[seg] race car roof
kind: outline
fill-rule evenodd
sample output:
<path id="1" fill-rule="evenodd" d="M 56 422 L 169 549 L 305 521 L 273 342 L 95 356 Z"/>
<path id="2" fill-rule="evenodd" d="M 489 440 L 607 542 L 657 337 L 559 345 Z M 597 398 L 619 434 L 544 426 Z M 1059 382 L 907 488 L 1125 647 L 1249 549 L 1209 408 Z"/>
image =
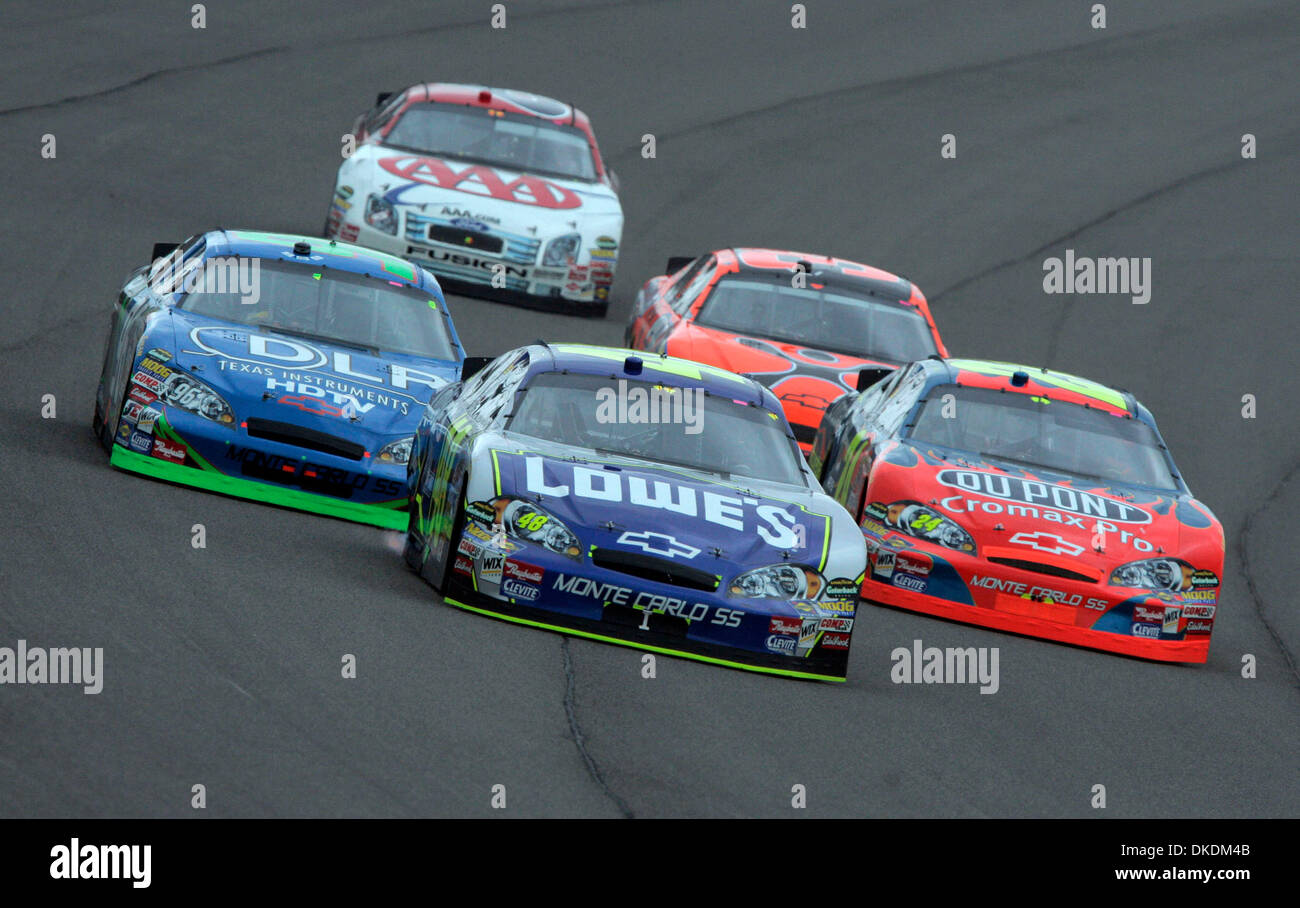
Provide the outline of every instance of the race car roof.
<path id="1" fill-rule="evenodd" d="M 781 405 L 771 391 L 756 381 L 720 368 L 680 358 L 653 354 L 642 350 L 571 343 L 537 344 L 526 348 L 530 355 L 529 377 L 536 373 L 562 371 L 584 374 L 604 375 L 636 381 L 657 381 L 674 387 L 702 388 L 708 393 L 749 404 L 754 404 L 776 413 L 782 413 Z"/>
<path id="2" fill-rule="evenodd" d="M 856 262 L 835 257 L 794 251 L 751 247 L 734 247 L 714 252 L 718 257 L 720 270 L 754 273 L 790 272 L 802 262 L 810 266 L 809 280 L 878 297 L 884 300 L 906 302 L 912 298 L 914 287 L 910 281 L 882 269 Z"/>
<path id="3" fill-rule="evenodd" d="M 969 359 L 936 360 L 936 377 L 929 384 L 949 383 L 969 387 L 993 389 L 1074 403 L 1100 409 L 1118 416 L 1135 417 L 1151 422 L 1151 417 L 1129 392 L 1113 388 L 1088 379 L 1066 373 L 1004 362 Z"/>
<path id="4" fill-rule="evenodd" d="M 435 279 L 426 271 L 403 259 L 364 247 L 316 237 L 244 230 L 222 230 L 207 232 L 204 259 L 227 256 L 280 260 L 309 267 L 315 265 L 388 280 L 430 292 L 443 302 L 442 292 Z M 307 243 L 311 251 L 305 256 L 296 254 L 293 249 L 297 243 Z"/>
<path id="5" fill-rule="evenodd" d="M 552 98 L 520 90 L 479 85 L 452 83 L 425 83 L 408 88 L 408 100 L 467 105 L 533 116 L 563 125 L 589 124 L 585 114 L 570 105 Z"/>

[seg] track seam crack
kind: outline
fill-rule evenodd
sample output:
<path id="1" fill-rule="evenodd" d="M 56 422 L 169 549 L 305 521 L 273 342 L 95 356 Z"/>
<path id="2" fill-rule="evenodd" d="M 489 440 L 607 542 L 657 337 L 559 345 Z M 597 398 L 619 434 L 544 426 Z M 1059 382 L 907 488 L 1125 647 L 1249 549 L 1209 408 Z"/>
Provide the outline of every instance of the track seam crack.
<path id="1" fill-rule="evenodd" d="M 566 636 L 561 638 L 561 649 L 565 679 L 564 709 L 573 741 L 583 761 L 588 774 L 601 790 L 615 805 L 624 818 L 633 819 L 635 815 L 625 801 L 606 782 L 594 758 L 589 751 L 576 714 L 575 692 L 576 680 L 570 646 L 570 639 Z"/>
<path id="2" fill-rule="evenodd" d="M 9 115 L 53 108 L 123 92 L 160 77 L 198 71 L 266 56 L 295 51 L 305 45 L 283 44 L 254 50 L 215 60 L 164 68 L 151 71 L 126 82 L 95 91 L 19 107 L 0 109 L 0 118 Z M 394 40 L 478 26 L 483 20 L 444 23 L 422 28 L 369 35 L 356 35 L 311 42 L 310 47 L 332 47 Z M 590 4 L 578 3 L 520 14 L 513 14 L 514 21 L 530 21 L 586 12 L 600 12 L 665 2 L 665 0 L 609 0 Z"/>
<path id="3" fill-rule="evenodd" d="M 279 53 L 289 49 L 287 45 L 263 48 L 210 61 L 160 69 L 142 75 L 126 82 L 89 93 L 68 96 L 52 101 L 0 110 L 0 117 L 21 113 L 55 108 L 88 100 L 101 98 L 129 90 L 161 77 L 219 67 L 227 64 L 244 62 L 262 56 Z"/>
<path id="4" fill-rule="evenodd" d="M 735 125 L 750 119 L 808 105 L 850 96 L 869 90 L 884 92 L 905 91 L 915 86 L 1044 59 L 1055 59 L 1064 54 L 1082 51 L 1147 37 L 1179 29 L 1178 25 L 1164 25 L 1101 38 L 1092 38 L 1083 42 L 987 60 L 981 60 L 946 68 L 839 86 L 780 100 L 774 103 L 744 110 L 715 119 L 688 125 L 672 131 L 656 134 L 656 142 L 672 141 L 708 130 Z M 623 148 L 605 157 L 609 163 L 635 158 L 641 151 L 640 142 Z"/>
<path id="5" fill-rule="evenodd" d="M 1242 572 L 1246 579 L 1248 590 L 1258 617 L 1281 652 L 1297 687 L 1300 687 L 1300 675 L 1295 658 L 1265 614 L 1263 598 L 1257 588 L 1252 574 L 1249 556 L 1249 538 L 1255 519 L 1279 497 L 1286 486 L 1300 470 L 1300 461 L 1296 461 L 1287 471 L 1260 505 L 1246 515 L 1236 546 Z"/>
<path id="6" fill-rule="evenodd" d="M 1012 266 L 1023 263 L 1123 213 L 1162 195 L 1199 180 L 1239 166 L 1238 161 L 1230 161 L 1199 171 L 1193 172 L 1138 196 L 1111 209 L 1019 256 L 1005 260 L 959 280 L 930 297 L 931 304 L 950 293 Z"/>

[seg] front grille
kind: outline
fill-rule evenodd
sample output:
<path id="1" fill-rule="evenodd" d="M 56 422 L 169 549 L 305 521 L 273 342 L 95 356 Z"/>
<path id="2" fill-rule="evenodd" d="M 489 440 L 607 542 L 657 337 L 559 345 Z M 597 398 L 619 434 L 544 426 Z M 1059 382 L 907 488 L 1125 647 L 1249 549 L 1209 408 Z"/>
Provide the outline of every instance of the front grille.
<path id="1" fill-rule="evenodd" d="M 431 224 L 428 229 L 428 237 L 430 241 L 465 247 L 493 254 L 499 254 L 504 245 L 501 238 L 475 231 L 437 224 Z"/>
<path id="2" fill-rule="evenodd" d="M 248 418 L 246 422 L 247 431 L 250 436 L 317 451 L 353 460 L 361 460 L 365 452 L 365 447 L 349 440 L 292 424 L 258 418 Z"/>
<path id="3" fill-rule="evenodd" d="M 351 500 L 357 488 L 345 481 L 337 481 L 317 475 L 309 475 L 306 467 L 294 468 L 292 464 L 275 464 L 262 462 L 252 459 L 241 464 L 242 475 L 282 485 L 300 487 L 303 491 Z"/>
<path id="4" fill-rule="evenodd" d="M 652 555 L 627 552 L 610 549 L 595 548 L 590 555 L 596 566 L 656 582 L 710 592 L 716 591 L 719 585 L 719 578 L 712 573 Z"/>
<path id="5" fill-rule="evenodd" d="M 505 262 L 528 266 L 536 265 L 541 248 L 541 238 L 512 233 L 494 227 L 491 236 L 501 243 L 494 252 Z M 464 246 L 463 241 L 466 231 L 456 228 L 445 220 L 413 211 L 408 211 L 405 220 L 405 235 L 408 243 L 427 244 L 433 236 L 433 230 L 452 230 L 458 238 L 450 243 L 467 249 L 476 248 L 491 254 L 493 250 L 478 245 Z M 472 279 L 478 281 L 486 280 L 481 275 Z"/>
<path id="6" fill-rule="evenodd" d="M 1049 564 L 1018 559 L 999 557 L 989 557 L 987 561 L 1008 567 L 1055 577 L 1083 582 L 1096 583 L 1097 577 Z"/>

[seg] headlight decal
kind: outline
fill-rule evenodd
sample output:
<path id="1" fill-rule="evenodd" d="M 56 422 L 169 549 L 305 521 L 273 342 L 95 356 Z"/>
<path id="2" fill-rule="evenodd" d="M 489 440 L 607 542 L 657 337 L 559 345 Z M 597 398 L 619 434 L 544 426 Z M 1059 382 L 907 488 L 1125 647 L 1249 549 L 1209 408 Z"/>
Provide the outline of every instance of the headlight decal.
<path id="1" fill-rule="evenodd" d="M 748 570 L 735 577 L 728 586 L 728 594 L 735 597 L 752 598 L 771 598 L 789 600 L 817 600 L 825 593 L 826 581 L 819 572 L 808 566 L 786 563 L 782 563 Z"/>
<path id="2" fill-rule="evenodd" d="M 1156 558 L 1130 562 L 1115 569 L 1110 575 L 1109 585 L 1177 593 L 1217 587 L 1221 581 L 1213 571 L 1196 569 L 1186 561 L 1176 558 Z"/>
<path id="3" fill-rule="evenodd" d="M 383 197 L 372 194 L 367 197 L 364 219 L 367 225 L 386 234 L 396 235 L 398 231 L 398 216 L 394 205 Z"/>
<path id="4" fill-rule="evenodd" d="M 471 502 L 465 507 L 471 516 L 515 539 L 539 545 L 554 553 L 577 559 L 582 556 L 578 538 L 563 522 L 543 508 L 530 501 L 509 497 L 500 497 L 491 502 Z"/>
<path id="5" fill-rule="evenodd" d="M 230 428 L 234 427 L 235 421 L 233 410 L 225 399 L 204 382 L 192 375 L 181 371 L 173 371 L 162 385 L 158 393 L 159 399 L 163 403 L 208 419 Z"/>
<path id="6" fill-rule="evenodd" d="M 392 442 L 381 448 L 377 455 L 377 460 L 383 463 L 405 465 L 409 462 L 415 436 L 409 436 Z"/>
<path id="7" fill-rule="evenodd" d="M 571 233 L 553 239 L 546 245 L 543 255 L 543 266 L 555 267 L 565 265 L 569 259 L 577 257 L 581 244 L 581 235 L 577 233 Z"/>
<path id="8" fill-rule="evenodd" d="M 872 502 L 866 509 L 868 514 L 877 519 L 887 527 L 925 541 L 974 555 L 976 548 L 973 537 L 952 519 L 927 506 L 915 501 L 903 500 L 886 505 L 878 502 Z"/>

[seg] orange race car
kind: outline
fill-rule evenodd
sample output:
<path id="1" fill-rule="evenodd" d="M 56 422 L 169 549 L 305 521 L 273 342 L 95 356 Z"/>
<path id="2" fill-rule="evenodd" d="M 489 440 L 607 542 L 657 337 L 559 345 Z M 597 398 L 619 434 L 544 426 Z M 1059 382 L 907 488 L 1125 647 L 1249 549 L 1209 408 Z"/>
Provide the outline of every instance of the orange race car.
<path id="1" fill-rule="evenodd" d="M 770 388 L 781 402 L 801 449 L 808 454 L 823 412 L 836 398 L 857 387 L 857 373 L 865 368 L 877 375 L 900 364 L 947 354 L 922 292 L 909 281 L 877 268 L 833 257 L 757 248 L 728 248 L 694 258 L 671 258 L 665 275 L 652 278 L 639 290 L 625 337 L 627 346 L 712 364 L 756 379 Z"/>

